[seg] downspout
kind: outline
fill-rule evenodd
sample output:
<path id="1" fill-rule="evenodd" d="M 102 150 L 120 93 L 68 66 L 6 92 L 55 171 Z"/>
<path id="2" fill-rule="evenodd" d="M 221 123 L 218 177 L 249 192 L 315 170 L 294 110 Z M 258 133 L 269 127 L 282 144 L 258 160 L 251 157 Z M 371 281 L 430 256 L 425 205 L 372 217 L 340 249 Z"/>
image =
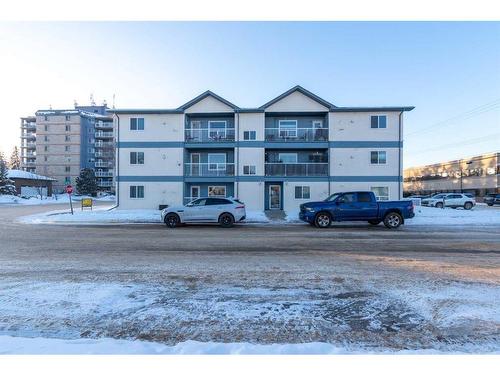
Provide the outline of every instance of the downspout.
<path id="1" fill-rule="evenodd" d="M 120 207 L 119 206 L 120 199 L 119 188 L 119 163 L 120 159 L 119 156 L 120 128 L 120 120 L 119 116 L 115 112 L 115 115 L 117 119 L 117 125 L 116 130 L 117 138 L 115 148 L 116 167 L 115 182 L 116 204 L 112 209 Z"/>
<path id="2" fill-rule="evenodd" d="M 399 135 L 398 156 L 398 200 L 402 199 L 401 198 L 401 194 L 402 188 L 401 189 L 402 171 L 402 141 L 402 117 L 403 111 L 401 111 L 399 115 Z"/>
<path id="3" fill-rule="evenodd" d="M 237 125 L 236 126 L 236 154 L 237 158 L 235 168 L 235 194 L 235 198 L 239 199 L 239 169 L 240 157 L 239 136 L 239 120 L 240 122 L 239 112 L 236 112 Z"/>

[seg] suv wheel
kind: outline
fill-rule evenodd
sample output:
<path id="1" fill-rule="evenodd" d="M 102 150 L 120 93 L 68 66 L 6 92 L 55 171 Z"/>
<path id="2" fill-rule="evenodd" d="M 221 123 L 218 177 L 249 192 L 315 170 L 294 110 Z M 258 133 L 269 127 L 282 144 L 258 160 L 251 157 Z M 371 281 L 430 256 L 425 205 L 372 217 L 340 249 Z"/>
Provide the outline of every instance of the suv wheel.
<path id="1" fill-rule="evenodd" d="M 468 210 L 472 209 L 473 205 L 471 202 L 466 202 L 464 205 L 464 209 L 467 210 Z"/>
<path id="2" fill-rule="evenodd" d="M 178 227 L 180 223 L 180 219 L 178 215 L 174 213 L 169 213 L 171 214 L 167 214 L 164 220 L 165 224 L 170 228 L 174 228 Z"/>
<path id="3" fill-rule="evenodd" d="M 493 203 L 487 203 L 488 206 L 493 206 Z"/>
<path id="4" fill-rule="evenodd" d="M 435 207 L 438 208 L 443 208 L 443 203 L 441 202 L 437 202 L 439 203 L 436 203 Z"/>
<path id="5" fill-rule="evenodd" d="M 220 215 L 219 220 L 219 224 L 224 228 L 229 228 L 233 226 L 234 222 L 234 218 L 231 214 L 227 213 L 224 213 Z"/>
<path id="6" fill-rule="evenodd" d="M 395 212 L 391 212 L 386 215 L 384 219 L 384 224 L 387 228 L 391 229 L 395 229 L 399 227 L 402 224 L 403 220 L 401 215 Z"/>
<path id="7" fill-rule="evenodd" d="M 317 214 L 315 218 L 315 226 L 319 228 L 328 228 L 330 225 L 332 220 L 330 214 L 326 212 L 321 212 Z"/>

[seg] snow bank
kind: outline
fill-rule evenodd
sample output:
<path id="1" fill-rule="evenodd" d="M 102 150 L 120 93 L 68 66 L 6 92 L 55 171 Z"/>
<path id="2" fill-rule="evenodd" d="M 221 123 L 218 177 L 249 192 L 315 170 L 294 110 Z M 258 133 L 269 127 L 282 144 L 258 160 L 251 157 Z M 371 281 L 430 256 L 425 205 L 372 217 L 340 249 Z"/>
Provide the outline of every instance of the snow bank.
<path id="1" fill-rule="evenodd" d="M 445 208 L 443 209 L 419 206 L 415 208 L 415 216 L 413 219 L 405 221 L 405 225 L 496 225 L 494 224 L 500 225 L 500 209 L 493 207 L 477 207 L 471 210 Z"/>
<path id="2" fill-rule="evenodd" d="M 160 211 L 151 209 L 135 210 L 120 210 L 114 209 L 110 210 L 110 207 L 98 207 L 91 211 L 87 210 L 82 211 L 78 208 L 74 210 L 74 215 L 68 210 L 53 211 L 44 213 L 21 217 L 18 221 L 27 224 L 55 224 L 60 223 L 101 224 L 124 223 L 161 223 Z"/>
<path id="3" fill-rule="evenodd" d="M 161 354 L 165 355 L 196 354 L 248 354 L 290 355 L 295 354 L 407 354 L 438 354 L 443 352 L 434 349 L 418 350 L 407 350 L 393 351 L 389 350 L 379 351 L 368 350 L 361 348 L 338 347 L 328 343 L 315 342 L 291 344 L 273 344 L 265 345 L 246 343 L 224 343 L 188 341 L 171 346 L 153 342 L 123 340 L 107 338 L 95 339 L 79 339 L 69 340 L 39 337 L 35 338 L 0 336 L 0 354 L 134 354 Z M 469 353 L 469 351 L 456 352 L 454 354 Z M 499 354 L 500 352 L 494 351 L 489 354 Z"/>

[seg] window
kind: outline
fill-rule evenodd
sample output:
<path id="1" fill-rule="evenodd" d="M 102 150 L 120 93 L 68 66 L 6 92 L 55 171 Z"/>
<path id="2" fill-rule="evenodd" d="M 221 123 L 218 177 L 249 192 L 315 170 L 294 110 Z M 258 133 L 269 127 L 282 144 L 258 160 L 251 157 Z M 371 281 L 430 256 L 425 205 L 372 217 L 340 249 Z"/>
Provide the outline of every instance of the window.
<path id="1" fill-rule="evenodd" d="M 293 164 L 297 163 L 297 154 L 295 153 L 279 153 L 278 158 L 279 162 L 284 163 Z"/>
<path id="2" fill-rule="evenodd" d="M 48 116 L 45 115 L 44 117 L 44 121 L 48 121 L 49 120 Z"/>
<path id="3" fill-rule="evenodd" d="M 44 156 L 44 161 L 47 162 L 48 161 L 48 157 L 46 156 Z"/>
<path id="4" fill-rule="evenodd" d="M 371 151 L 371 164 L 386 164 L 386 151 Z"/>
<path id="5" fill-rule="evenodd" d="M 369 193 L 365 192 L 359 192 L 358 195 L 358 202 L 370 202 L 372 201 L 371 196 Z"/>
<path id="6" fill-rule="evenodd" d="M 136 199 L 140 198 L 144 198 L 144 186 L 130 186 L 130 198 L 134 198 Z"/>
<path id="7" fill-rule="evenodd" d="M 255 140 L 256 138 L 256 131 L 245 131 L 244 130 L 243 135 L 244 140 Z"/>
<path id="8" fill-rule="evenodd" d="M 371 116 L 371 128 L 386 128 L 387 122 L 387 116 L 383 115 L 384 116 Z"/>
<path id="9" fill-rule="evenodd" d="M 44 141 L 47 142 L 48 142 L 49 139 L 47 135 L 44 136 Z"/>
<path id="10" fill-rule="evenodd" d="M 65 131 L 68 132 L 71 130 L 71 126 L 69 125 L 65 125 Z M 90 131 L 92 129 L 89 129 L 89 133 Z"/>
<path id="11" fill-rule="evenodd" d="M 256 166 L 252 165 L 244 165 L 243 168 L 243 174 L 246 175 L 255 175 L 256 173 Z"/>
<path id="12" fill-rule="evenodd" d="M 295 189 L 295 199 L 310 199 L 310 187 L 308 186 L 296 186 Z"/>
<path id="13" fill-rule="evenodd" d="M 226 121 L 208 121 L 209 133 L 209 137 L 215 139 L 222 139 L 226 138 L 226 128 L 227 126 Z"/>
<path id="14" fill-rule="evenodd" d="M 223 205 L 230 204 L 233 203 L 229 201 L 229 200 L 221 198 L 207 198 L 205 206 L 206 205 Z"/>
<path id="15" fill-rule="evenodd" d="M 66 121 L 70 121 L 71 117 L 72 116 L 66 115 L 65 118 Z"/>
<path id="16" fill-rule="evenodd" d="M 225 170 L 226 168 L 226 154 L 222 153 L 220 154 L 208 154 L 208 169 L 211 170 Z"/>
<path id="17" fill-rule="evenodd" d="M 130 118 L 130 130 L 144 130 L 144 118 Z"/>
<path id="18" fill-rule="evenodd" d="M 199 198 L 201 199 L 197 199 L 191 202 L 192 205 L 195 206 L 204 206 L 206 203 L 207 199 L 205 198 Z"/>
<path id="19" fill-rule="evenodd" d="M 210 197 L 214 196 L 221 197 L 225 197 L 226 195 L 226 186 L 208 186 L 208 196 Z"/>
<path id="20" fill-rule="evenodd" d="M 371 187 L 371 191 L 375 194 L 376 199 L 379 201 L 389 200 L 389 188 L 387 187 Z"/>
<path id="21" fill-rule="evenodd" d="M 347 193 L 345 194 L 344 194 L 338 199 L 339 203 L 352 203 L 356 202 L 356 193 Z"/>
<path id="22" fill-rule="evenodd" d="M 144 164 L 144 152 L 130 152 L 130 164 Z"/>
<path id="23" fill-rule="evenodd" d="M 48 146 L 44 146 L 44 151 L 48 151 Z"/>
<path id="24" fill-rule="evenodd" d="M 313 120 L 312 123 L 313 129 L 319 129 L 323 128 L 323 121 L 319 120 Z"/>
<path id="25" fill-rule="evenodd" d="M 71 183 L 71 177 L 67 176 L 66 178 L 65 176 L 65 184 L 67 184 L 67 185 Z"/>
<path id="26" fill-rule="evenodd" d="M 281 137 L 292 138 L 296 138 L 297 136 L 297 120 L 279 120 L 279 136 Z"/>
<path id="27" fill-rule="evenodd" d="M 44 125 L 44 130 L 47 131 L 48 131 L 48 125 Z"/>
<path id="28" fill-rule="evenodd" d="M 65 146 L 65 151 L 68 152 L 70 151 L 70 146 Z"/>
<path id="29" fill-rule="evenodd" d="M 65 141 L 68 142 L 70 141 L 70 136 L 66 135 L 65 137 Z"/>
<path id="30" fill-rule="evenodd" d="M 65 172 L 70 172 L 70 166 L 65 166 Z"/>

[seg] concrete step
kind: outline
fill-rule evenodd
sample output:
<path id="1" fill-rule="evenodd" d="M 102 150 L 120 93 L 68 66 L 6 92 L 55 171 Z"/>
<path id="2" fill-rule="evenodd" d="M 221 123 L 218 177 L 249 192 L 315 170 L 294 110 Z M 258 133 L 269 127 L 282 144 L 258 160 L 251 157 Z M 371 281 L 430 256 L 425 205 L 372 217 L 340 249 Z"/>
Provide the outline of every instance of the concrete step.
<path id="1" fill-rule="evenodd" d="M 284 211 L 282 210 L 265 210 L 265 214 L 268 219 L 274 221 L 286 220 L 285 219 L 286 215 Z"/>

